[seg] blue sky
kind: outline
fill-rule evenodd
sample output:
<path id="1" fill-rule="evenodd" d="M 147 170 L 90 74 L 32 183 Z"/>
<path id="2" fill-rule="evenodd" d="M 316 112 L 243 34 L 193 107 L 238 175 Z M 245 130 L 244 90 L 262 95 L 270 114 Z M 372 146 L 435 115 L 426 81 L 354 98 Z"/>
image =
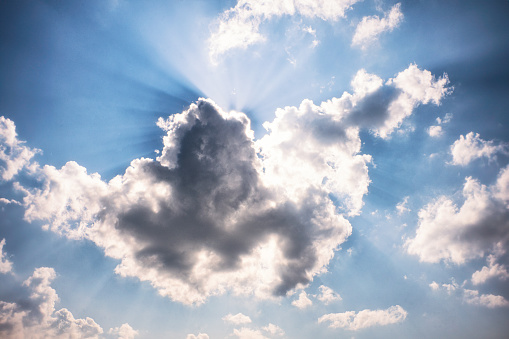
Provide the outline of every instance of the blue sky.
<path id="1" fill-rule="evenodd" d="M 166 338 L 185 339 L 241 338 L 504 338 L 509 329 L 509 117 L 509 34 L 509 1 L 469 1 L 295 0 L 147 1 L 112 0 L 108 1 L 21 1 L 0 3 L 0 338 Z"/>

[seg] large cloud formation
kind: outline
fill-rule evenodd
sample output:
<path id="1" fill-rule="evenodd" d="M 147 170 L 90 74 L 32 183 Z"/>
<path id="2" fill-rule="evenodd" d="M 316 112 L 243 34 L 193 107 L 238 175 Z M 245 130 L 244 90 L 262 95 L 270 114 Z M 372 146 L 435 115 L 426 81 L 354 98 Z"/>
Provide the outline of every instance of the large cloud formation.
<path id="1" fill-rule="evenodd" d="M 98 174 L 90 174 L 75 162 L 69 162 L 60 169 L 32 164 L 31 172 L 40 182 L 39 187 L 17 187 L 24 192 L 25 217 L 28 221 L 45 220 L 44 228 L 75 239 L 86 238 L 103 248 L 106 255 L 119 260 L 116 273 L 149 282 L 163 295 L 186 304 L 200 304 L 210 296 L 229 292 L 265 298 L 284 295 L 296 288 L 303 288 L 318 274 L 324 272 L 334 253 L 351 233 L 351 225 L 344 217 L 359 215 L 369 185 L 368 164 L 372 157 L 361 153 L 360 129 L 368 129 L 379 137 L 388 138 L 417 105 L 432 102 L 439 104 L 442 97 L 449 92 L 446 75 L 436 81 L 430 72 L 411 65 L 407 69 L 385 83 L 378 77 L 363 70 L 359 71 L 352 82 L 353 94 L 345 92 L 342 96 L 317 105 L 305 99 L 300 106 L 278 109 L 274 121 L 264 125 L 268 132 L 263 138 L 255 141 L 248 117 L 240 112 L 224 112 L 211 99 L 200 99 L 183 112 L 158 121 L 158 125 L 167 132 L 161 154 L 156 160 L 143 158 L 134 160 L 124 173 L 105 183 Z"/>

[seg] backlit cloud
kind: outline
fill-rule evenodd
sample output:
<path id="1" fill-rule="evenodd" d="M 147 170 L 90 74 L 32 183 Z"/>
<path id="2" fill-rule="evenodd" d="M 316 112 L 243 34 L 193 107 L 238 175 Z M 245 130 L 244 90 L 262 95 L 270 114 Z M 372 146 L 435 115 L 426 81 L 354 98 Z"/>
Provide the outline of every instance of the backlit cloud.
<path id="1" fill-rule="evenodd" d="M 3 248 L 6 242 L 3 238 L 0 242 L 0 273 L 7 273 L 11 271 L 12 269 L 12 262 L 7 259 L 7 255 L 4 251 Z"/>

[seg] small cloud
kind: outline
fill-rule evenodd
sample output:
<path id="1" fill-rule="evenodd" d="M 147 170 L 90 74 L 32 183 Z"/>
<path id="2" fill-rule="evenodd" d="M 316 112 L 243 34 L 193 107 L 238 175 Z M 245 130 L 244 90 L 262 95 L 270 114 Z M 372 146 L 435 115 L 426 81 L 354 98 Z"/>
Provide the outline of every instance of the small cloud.
<path id="1" fill-rule="evenodd" d="M 222 320 L 226 322 L 227 323 L 235 324 L 235 325 L 251 323 L 252 321 L 249 316 L 247 316 L 241 313 L 239 313 L 235 315 L 229 314 L 223 317 Z"/>
<path id="2" fill-rule="evenodd" d="M 429 287 L 434 291 L 440 290 L 438 289 L 440 288 L 439 284 L 434 281 L 433 282 L 429 284 Z"/>
<path id="3" fill-rule="evenodd" d="M 186 339 L 209 339 L 209 336 L 208 335 L 203 333 L 199 333 L 198 335 L 190 334 L 187 335 Z"/>
<path id="4" fill-rule="evenodd" d="M 397 28 L 403 20 L 404 17 L 401 11 L 401 4 L 399 3 L 394 5 L 388 13 L 385 13 L 383 19 L 376 15 L 364 17 L 361 22 L 357 26 L 352 41 L 352 46 L 358 46 L 362 49 L 366 49 L 370 45 L 375 42 L 382 33 L 386 32 L 390 32 Z"/>
<path id="5" fill-rule="evenodd" d="M 108 333 L 117 336 L 118 339 L 134 339 L 139 333 L 138 331 L 133 329 L 128 323 L 124 323 L 119 327 L 111 328 Z M 200 339 L 208 339 L 208 337 L 204 337 L 206 338 L 197 338 Z"/>
<path id="6" fill-rule="evenodd" d="M 238 329 L 234 329 L 233 335 L 234 335 L 241 339 L 269 339 L 261 333 L 261 331 L 243 327 L 245 328 Z"/>
<path id="7" fill-rule="evenodd" d="M 319 286 L 320 293 L 317 297 L 317 299 L 321 301 L 326 305 L 327 305 L 335 301 L 337 301 L 342 300 L 341 296 L 328 287 L 323 285 Z"/>
<path id="8" fill-rule="evenodd" d="M 409 196 L 406 196 L 403 200 L 403 201 L 397 204 L 396 207 L 396 208 L 398 215 L 402 215 L 403 213 L 411 211 L 407 206 L 408 200 L 409 200 Z"/>
<path id="9" fill-rule="evenodd" d="M 497 278 L 506 281 L 509 277 L 509 273 L 506 266 L 496 263 L 496 257 L 493 255 L 488 255 L 488 266 L 484 266 L 481 270 L 473 273 L 471 280 L 474 285 L 479 285 L 484 283 L 488 280 L 493 278 Z"/>
<path id="10" fill-rule="evenodd" d="M 3 250 L 4 244 L 5 246 L 6 240 L 4 239 L 3 238 L 0 242 L 0 273 L 8 273 L 12 271 L 12 262 L 11 262 L 7 259 L 7 255 Z"/>
<path id="11" fill-rule="evenodd" d="M 286 333 L 280 327 L 271 323 L 270 322 L 268 326 L 262 327 L 262 330 L 270 334 L 275 335 L 283 336 Z"/>
<path id="12" fill-rule="evenodd" d="M 476 290 L 464 289 L 464 301 L 470 304 L 482 306 L 490 308 L 505 307 L 509 307 L 509 301 L 504 298 L 503 296 L 490 294 L 481 294 Z"/>
<path id="13" fill-rule="evenodd" d="M 374 326 L 382 326 L 402 322 L 407 317 L 407 313 L 401 306 L 397 305 L 384 310 L 374 310 L 366 309 L 359 312 L 352 311 L 341 313 L 333 313 L 324 315 L 318 319 L 318 323 L 330 322 L 329 328 L 343 328 L 354 331 Z"/>
<path id="14" fill-rule="evenodd" d="M 307 292 L 303 291 L 299 294 L 299 298 L 291 303 L 294 306 L 300 309 L 303 309 L 308 307 L 312 305 L 312 301 L 308 298 Z"/>
<path id="15" fill-rule="evenodd" d="M 428 128 L 428 132 L 429 136 L 434 137 L 438 137 L 442 135 L 443 133 L 442 127 L 440 126 L 431 126 Z"/>

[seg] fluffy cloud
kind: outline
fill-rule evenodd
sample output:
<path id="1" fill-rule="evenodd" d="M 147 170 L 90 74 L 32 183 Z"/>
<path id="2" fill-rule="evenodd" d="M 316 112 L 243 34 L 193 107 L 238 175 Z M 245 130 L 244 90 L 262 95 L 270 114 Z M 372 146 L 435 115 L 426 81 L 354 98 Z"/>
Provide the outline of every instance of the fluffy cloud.
<path id="1" fill-rule="evenodd" d="M 394 5 L 389 12 L 385 14 L 383 18 L 379 18 L 377 15 L 365 17 L 362 20 L 357 26 L 352 41 L 352 46 L 357 46 L 366 49 L 371 44 L 377 40 L 380 35 L 385 32 L 390 32 L 399 26 L 404 17 L 401 11 L 401 4 L 399 3 Z"/>
<path id="2" fill-rule="evenodd" d="M 463 206 L 459 207 L 449 198 L 444 196 L 438 198 L 420 210 L 418 227 L 414 238 L 406 241 L 405 245 L 410 254 L 419 255 L 420 261 L 429 262 L 438 262 L 442 260 L 450 261 L 457 264 L 461 264 L 469 260 L 482 257 L 487 254 L 496 252 L 498 248 L 505 248 L 509 241 L 509 166 L 501 171 L 497 181 L 493 186 L 487 187 L 471 177 L 466 178 L 462 193 L 464 198 Z"/>
<path id="3" fill-rule="evenodd" d="M 291 304 L 296 307 L 300 309 L 303 309 L 307 307 L 312 305 L 312 301 L 309 299 L 307 294 L 305 291 L 301 291 L 297 300 L 294 300 Z"/>
<path id="4" fill-rule="evenodd" d="M 1 242 L 0 240 L 0 273 L 7 273 L 11 271 L 12 269 L 12 262 L 11 262 L 7 259 L 7 255 L 3 250 L 3 248 L 6 242 L 3 238 Z"/>
<path id="5" fill-rule="evenodd" d="M 475 285 L 483 284 L 488 280 L 494 278 L 498 278 L 502 280 L 507 280 L 509 277 L 509 273 L 506 266 L 496 263 L 496 256 L 492 255 L 489 255 L 487 260 L 488 262 L 488 266 L 483 266 L 483 268 L 479 271 L 474 272 L 471 279 L 472 283 Z"/>
<path id="6" fill-rule="evenodd" d="M 270 322 L 267 326 L 263 327 L 262 326 L 262 330 L 270 334 L 275 335 L 282 336 L 286 333 L 280 327 L 271 323 Z"/>
<path id="7" fill-rule="evenodd" d="M 452 118 L 452 114 L 451 113 L 447 113 L 444 117 L 443 119 L 439 117 L 436 119 L 437 125 L 433 125 L 429 127 L 427 131 L 430 137 L 438 137 L 442 135 L 443 133 L 442 125 L 445 124 L 449 123 Z"/>
<path id="8" fill-rule="evenodd" d="M 85 168 L 71 161 L 60 168 L 31 164 L 31 172 L 40 183 L 36 188 L 16 185 L 24 194 L 25 220 L 46 220 L 44 228 L 74 239 L 89 239 L 103 249 L 106 255 L 121 261 L 114 271 L 118 274 L 150 282 L 162 295 L 186 304 L 200 304 L 210 296 L 228 292 L 265 298 L 284 295 L 294 289 L 305 287 L 316 275 L 324 272 L 335 252 L 351 233 L 351 226 L 344 216 L 359 215 L 369 185 L 368 164 L 372 157 L 361 153 L 360 129 L 369 129 L 381 137 L 388 137 L 418 104 L 432 101 L 437 104 L 446 93 L 447 75 L 436 81 L 429 72 L 412 65 L 384 84 L 380 78 L 361 69 L 352 82 L 353 94 L 347 93 L 317 105 L 305 99 L 299 107 L 287 107 L 277 110 L 275 120 L 263 124 L 269 133 L 256 141 L 247 116 L 239 112 L 224 112 L 209 99 L 201 99 L 183 112 L 158 121 L 158 125 L 168 133 L 163 139 L 164 146 L 157 160 L 143 158 L 134 160 L 124 173 L 107 183 L 97 174 L 88 174 Z"/>
<path id="9" fill-rule="evenodd" d="M 352 311 L 341 313 L 333 313 L 324 315 L 318 319 L 319 323 L 329 322 L 329 328 L 343 328 L 354 331 L 365 328 L 379 325 L 380 326 L 398 323 L 406 319 L 407 313 L 401 306 L 397 305 L 384 310 L 371 310 L 367 309 L 359 312 Z"/>
<path id="10" fill-rule="evenodd" d="M 0 178 L 4 180 L 10 180 L 22 169 L 30 164 L 30 161 L 39 150 L 30 148 L 22 144 L 24 143 L 18 140 L 14 122 L 0 115 Z"/>
<path id="11" fill-rule="evenodd" d="M 509 301 L 503 297 L 498 295 L 486 294 L 480 294 L 477 290 L 473 290 L 465 289 L 464 292 L 464 299 L 467 303 L 486 307 L 491 308 L 501 307 L 505 307 L 509 306 Z"/>
<path id="12" fill-rule="evenodd" d="M 504 153 L 508 152 L 508 144 L 500 144 L 496 145 L 492 140 L 488 141 L 481 139 L 479 133 L 469 132 L 466 136 L 460 135 L 459 139 L 455 141 L 451 147 L 452 160 L 452 164 L 466 166 L 472 161 L 479 158 L 484 157 L 488 158 L 488 160 L 492 160 L 495 155 L 500 152 Z"/>
<path id="13" fill-rule="evenodd" d="M 203 333 L 199 333 L 198 335 L 190 334 L 187 335 L 186 339 L 209 339 L 209 336 L 208 335 Z"/>
<path id="14" fill-rule="evenodd" d="M 238 329 L 234 329 L 233 335 L 238 337 L 240 339 L 269 339 L 268 337 L 264 336 L 260 330 L 258 330 L 247 328 L 241 328 L 240 330 Z"/>
<path id="15" fill-rule="evenodd" d="M 16 303 L 8 303 L 0 300 L 0 337 L 5 338 L 57 338 L 102 338 L 103 329 L 92 319 L 88 317 L 84 319 L 76 319 L 70 311 L 65 308 L 55 311 L 55 305 L 58 301 L 58 296 L 56 292 L 50 285 L 51 281 L 57 276 L 52 268 L 42 267 L 36 269 L 31 277 L 24 281 L 23 286 L 27 287 L 31 293 L 29 299 L 20 301 Z M 136 333 L 127 323 L 118 328 L 110 331 L 110 333 L 117 335 L 119 339 L 133 338 Z"/>
<path id="16" fill-rule="evenodd" d="M 328 287 L 323 285 L 319 286 L 320 293 L 317 297 L 317 299 L 327 305 L 335 301 L 337 301 L 342 300 L 341 296 Z"/>
<path id="17" fill-rule="evenodd" d="M 509 301 L 504 298 L 503 296 L 490 294 L 480 294 L 479 291 L 464 288 L 465 282 L 460 286 L 453 280 L 451 284 L 444 284 L 440 287 L 437 283 L 433 281 L 429 286 L 435 291 L 443 290 L 445 289 L 449 295 L 455 294 L 459 297 L 465 302 L 469 304 L 491 308 L 504 307 L 509 306 Z"/>
<path id="18" fill-rule="evenodd" d="M 241 313 L 239 313 L 235 315 L 229 314 L 227 315 L 222 318 L 225 322 L 234 324 L 238 325 L 240 324 L 244 324 L 251 323 L 252 321 L 249 316 L 247 316 Z"/>
<path id="19" fill-rule="evenodd" d="M 119 339 L 133 339 L 139 334 L 138 331 L 134 330 L 128 323 L 124 323 L 119 327 L 117 327 L 110 329 L 108 333 L 114 335 Z M 198 337 L 198 339 L 208 339 L 208 335 L 207 337 Z"/>
<path id="20" fill-rule="evenodd" d="M 236 6 L 224 12 L 218 20 L 216 29 L 211 35 L 209 42 L 209 53 L 210 59 L 213 63 L 217 62 L 218 57 L 230 50 L 239 48 L 244 49 L 253 44 L 265 41 L 265 37 L 259 33 L 259 26 L 264 20 L 268 20 L 274 17 L 280 17 L 284 15 L 299 15 L 309 18 L 320 18 L 324 20 L 337 20 L 345 15 L 345 11 L 360 0 L 322 0 L 318 1 L 298 0 L 265 0 L 261 1 L 245 0 L 238 0 Z"/>

